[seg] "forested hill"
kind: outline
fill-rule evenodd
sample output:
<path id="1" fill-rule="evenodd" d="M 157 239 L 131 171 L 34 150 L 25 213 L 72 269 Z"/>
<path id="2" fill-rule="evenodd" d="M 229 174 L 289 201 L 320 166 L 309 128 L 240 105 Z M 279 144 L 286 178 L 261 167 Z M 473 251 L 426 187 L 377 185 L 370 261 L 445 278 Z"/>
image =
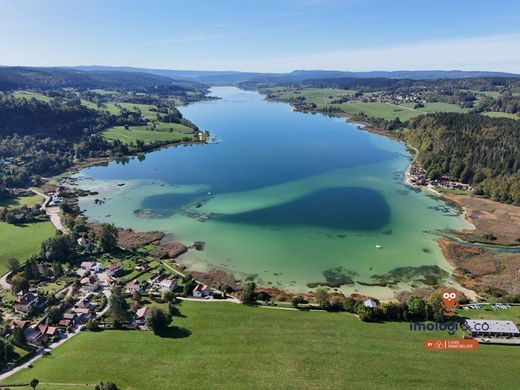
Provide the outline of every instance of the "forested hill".
<path id="1" fill-rule="evenodd" d="M 113 89 L 154 90 L 159 92 L 162 88 L 166 92 L 202 90 L 207 87 L 197 82 L 187 81 L 177 81 L 167 77 L 145 73 L 113 71 L 85 71 L 73 69 L 17 67 L 0 67 L 0 91 L 8 91 L 20 89 L 31 89 L 46 90 L 62 88 L 93 89 Z"/>
<path id="2" fill-rule="evenodd" d="M 502 118 L 492 118 L 473 113 L 466 114 L 452 113 L 435 113 L 411 119 L 408 124 L 411 129 L 407 136 L 407 141 L 419 150 L 419 162 L 427 171 L 430 177 L 434 177 L 446 174 L 452 178 L 476 186 L 476 192 L 499 201 L 520 204 L 520 121 Z"/>
<path id="3" fill-rule="evenodd" d="M 16 133 L 20 135 L 45 136 L 53 136 L 62 139 L 68 139 L 80 136 L 84 129 L 94 128 L 99 121 L 100 116 L 97 111 L 85 107 L 79 104 L 66 103 L 62 104 L 51 104 L 33 99 L 17 99 L 10 97 L 0 97 L 0 138 Z"/>

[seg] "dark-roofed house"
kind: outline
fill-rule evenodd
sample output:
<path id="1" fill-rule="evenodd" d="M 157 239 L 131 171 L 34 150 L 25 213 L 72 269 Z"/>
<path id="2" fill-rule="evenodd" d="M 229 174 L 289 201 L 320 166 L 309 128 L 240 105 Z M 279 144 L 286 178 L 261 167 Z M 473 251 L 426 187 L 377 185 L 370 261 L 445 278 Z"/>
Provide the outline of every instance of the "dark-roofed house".
<path id="1" fill-rule="evenodd" d="M 39 300 L 38 296 L 30 292 L 28 292 L 18 297 L 18 302 L 15 306 L 15 311 L 26 313 L 28 313 L 38 304 Z"/>

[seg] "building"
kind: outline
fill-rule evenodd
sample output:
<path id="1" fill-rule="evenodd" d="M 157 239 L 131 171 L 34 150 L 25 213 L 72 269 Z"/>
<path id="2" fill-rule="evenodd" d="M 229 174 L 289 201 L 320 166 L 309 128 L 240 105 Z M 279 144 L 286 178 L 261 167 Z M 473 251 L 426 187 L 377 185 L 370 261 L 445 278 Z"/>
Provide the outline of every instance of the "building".
<path id="1" fill-rule="evenodd" d="M 373 301 L 375 300 L 368 299 L 363 302 L 364 307 L 371 308 L 377 308 L 377 302 Z"/>
<path id="2" fill-rule="evenodd" d="M 121 262 L 116 262 L 111 264 L 106 268 L 106 271 L 109 276 L 114 276 L 123 270 L 123 266 Z"/>
<path id="3" fill-rule="evenodd" d="M 135 281 L 132 281 L 126 285 L 126 292 L 129 294 L 139 293 L 143 292 L 143 289 L 140 283 L 134 280 Z"/>
<path id="4" fill-rule="evenodd" d="M 81 237 L 77 239 L 77 242 L 80 247 L 84 249 L 88 248 L 90 244 L 89 240 L 83 237 Z"/>
<path id="5" fill-rule="evenodd" d="M 91 262 L 85 261 L 80 264 L 80 266 L 81 268 L 90 272 L 94 272 L 97 273 L 101 271 L 102 270 L 102 266 L 101 263 L 97 262 Z"/>
<path id="6" fill-rule="evenodd" d="M 141 326 L 145 324 L 145 318 L 149 311 L 149 308 L 147 307 L 142 307 L 137 310 L 134 317 L 134 322 L 135 326 Z"/>
<path id="7" fill-rule="evenodd" d="M 82 289 L 88 291 L 92 292 L 97 290 L 99 287 L 98 279 L 95 275 L 91 275 L 83 278 L 80 280 L 81 286 Z"/>
<path id="8" fill-rule="evenodd" d="M 211 291 L 210 292 L 210 288 L 206 285 L 201 285 L 199 284 L 194 288 L 192 296 L 198 298 L 203 298 L 209 296 Z"/>
<path id="9" fill-rule="evenodd" d="M 159 286 L 162 291 L 174 291 L 176 287 L 176 280 L 174 279 L 164 279 L 159 282 Z"/>
<path id="10" fill-rule="evenodd" d="M 468 332 L 475 337 L 520 337 L 520 332 L 516 326 L 513 321 L 499 320 L 473 320 L 469 319 L 464 322 L 463 327 Z"/>
<path id="11" fill-rule="evenodd" d="M 39 300 L 38 296 L 30 292 L 28 292 L 18 297 L 18 302 L 15 306 L 15 311 L 26 313 L 28 313 L 38 304 Z"/>

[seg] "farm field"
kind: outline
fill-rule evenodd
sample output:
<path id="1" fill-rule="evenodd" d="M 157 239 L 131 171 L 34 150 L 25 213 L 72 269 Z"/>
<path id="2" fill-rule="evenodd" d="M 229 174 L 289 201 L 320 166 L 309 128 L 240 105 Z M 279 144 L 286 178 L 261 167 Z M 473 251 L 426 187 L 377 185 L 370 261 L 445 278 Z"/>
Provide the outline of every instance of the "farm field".
<path id="1" fill-rule="evenodd" d="M 134 143 L 138 140 L 141 140 L 145 142 L 162 141 L 180 141 L 187 137 L 191 140 L 193 137 L 193 129 L 180 124 L 170 123 L 164 123 L 158 122 L 154 131 L 148 130 L 151 126 L 130 126 L 128 131 L 122 126 L 116 126 L 108 129 L 102 132 L 102 136 L 106 139 L 111 140 L 119 140 L 122 142 L 127 144 Z M 173 128 L 173 132 L 169 130 Z"/>
<path id="2" fill-rule="evenodd" d="M 332 101 L 342 95 L 352 95 L 357 91 L 328 88 L 319 89 L 319 88 L 298 89 L 278 88 L 268 88 L 262 92 L 274 94 L 276 100 L 293 102 L 300 97 L 305 97 L 305 103 L 315 103 L 319 109 L 330 107 L 339 107 L 346 113 L 352 115 L 358 115 L 362 113 L 370 117 L 392 120 L 398 117 L 402 122 L 419 115 L 432 112 L 467 112 L 468 110 L 453 104 L 437 102 L 431 103 L 426 103 L 422 108 L 414 108 L 415 104 L 411 103 L 395 104 L 380 102 L 372 102 L 350 101 L 343 103 L 335 104 L 331 104 Z M 364 95 L 369 95 L 372 93 L 368 93 Z"/>
<path id="3" fill-rule="evenodd" d="M 509 363 L 520 359 L 520 348 L 484 345 L 475 351 L 424 351 L 423 342 L 428 337 L 450 337 L 440 332 L 410 332 L 408 323 L 363 323 L 353 316 L 343 313 L 305 312 L 248 307 L 229 303 L 184 301 L 179 306 L 180 316 L 174 317 L 173 323 L 176 327 L 165 337 L 154 336 L 151 332 L 124 331 L 84 332 L 75 337 L 33 364 L 33 368 L 23 370 L 4 381 L 4 383 L 21 383 L 36 378 L 40 381 L 39 390 L 63 389 L 66 383 L 68 389 L 83 388 L 101 381 L 113 381 L 122 389 L 227 388 L 293 389 L 310 388 L 411 388 L 443 389 L 448 388 L 515 388 L 520 386 L 520 379 Z"/>
<path id="4" fill-rule="evenodd" d="M 53 225 L 49 222 L 42 222 L 29 224 L 22 226 L 16 226 L 4 222 L 0 222 L 0 274 L 7 272 L 6 261 L 12 257 L 16 257 L 22 262 L 31 256 L 38 253 L 40 248 L 40 243 L 44 240 L 54 235 L 55 231 Z"/>

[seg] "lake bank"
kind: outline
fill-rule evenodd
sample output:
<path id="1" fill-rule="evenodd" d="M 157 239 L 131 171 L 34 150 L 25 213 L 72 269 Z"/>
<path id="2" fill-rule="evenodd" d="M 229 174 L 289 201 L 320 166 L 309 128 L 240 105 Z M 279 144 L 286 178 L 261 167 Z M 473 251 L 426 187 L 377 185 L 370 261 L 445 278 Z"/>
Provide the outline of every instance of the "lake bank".
<path id="1" fill-rule="evenodd" d="M 397 291 L 444 275 L 441 271 L 448 268 L 434 239 L 436 230 L 464 228 L 468 225 L 458 217 L 458 211 L 440 200 L 409 188 L 403 184 L 405 170 L 411 159 L 404 145 L 388 138 L 361 131 L 358 126 L 331 117 L 293 113 L 288 104 L 265 102 L 260 94 L 220 87 L 223 100 L 197 103 L 183 108 L 183 115 L 203 128 L 208 128 L 222 140 L 219 144 L 201 145 L 173 150 L 167 149 L 146 154 L 143 159 L 109 163 L 106 167 L 91 167 L 75 175 L 80 187 L 95 191 L 99 195 L 80 199 L 80 207 L 92 222 L 106 221 L 138 231 L 161 230 L 174 239 L 190 245 L 193 241 L 205 241 L 204 251 L 191 251 L 179 258 L 189 269 L 202 272 L 214 268 L 225 270 L 242 280 L 252 278 L 260 285 L 296 292 L 307 292 L 317 285 L 327 285 L 338 292 L 363 294 L 392 299 Z M 395 283 L 396 275 L 401 275 L 407 282 Z"/>

